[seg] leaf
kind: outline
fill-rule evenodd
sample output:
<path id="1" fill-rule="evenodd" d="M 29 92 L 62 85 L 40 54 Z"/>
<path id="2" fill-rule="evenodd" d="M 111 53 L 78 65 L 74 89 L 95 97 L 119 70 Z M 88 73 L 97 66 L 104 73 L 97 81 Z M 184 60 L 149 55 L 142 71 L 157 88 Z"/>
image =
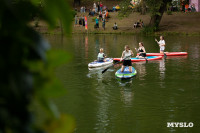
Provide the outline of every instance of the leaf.
<path id="1" fill-rule="evenodd" d="M 66 2 L 68 1 L 62 0 L 44 0 L 44 9 L 46 16 L 49 19 L 47 19 L 51 28 L 55 28 L 56 24 L 57 24 L 58 20 L 61 20 L 62 24 L 63 24 L 65 33 L 70 33 L 71 31 L 71 25 L 73 16 L 72 15 L 71 8 L 70 8 L 68 3 Z"/>
<path id="2" fill-rule="evenodd" d="M 72 133 L 74 131 L 75 125 L 75 120 L 70 115 L 66 115 L 62 114 L 60 117 L 60 119 L 55 119 L 51 121 L 47 121 L 44 127 L 45 131 L 49 133 Z"/>

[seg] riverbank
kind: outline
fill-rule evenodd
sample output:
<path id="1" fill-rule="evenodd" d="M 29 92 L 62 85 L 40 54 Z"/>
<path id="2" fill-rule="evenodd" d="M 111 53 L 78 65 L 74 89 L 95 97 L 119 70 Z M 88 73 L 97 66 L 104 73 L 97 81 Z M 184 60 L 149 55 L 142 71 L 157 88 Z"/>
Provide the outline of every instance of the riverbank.
<path id="1" fill-rule="evenodd" d="M 93 17 L 87 17 L 88 19 L 88 30 L 85 30 L 85 27 L 81 26 L 74 26 L 74 21 L 72 24 L 72 33 L 77 34 L 128 34 L 139 34 L 144 29 L 142 28 L 133 29 L 133 25 L 137 20 L 141 19 L 143 20 L 145 25 L 149 24 L 150 19 L 150 15 L 148 14 L 144 15 L 140 15 L 140 13 L 132 13 L 126 18 L 121 19 L 117 17 L 118 13 L 116 12 L 112 12 L 108 14 L 110 15 L 110 17 L 106 23 L 106 28 L 104 31 L 102 27 L 102 22 L 100 22 L 99 26 L 100 26 L 99 30 L 95 29 L 94 28 L 95 23 L 93 19 Z M 169 34 L 175 35 L 173 34 L 180 35 L 200 35 L 200 24 L 199 26 L 200 18 L 200 13 L 191 13 L 173 12 L 173 14 L 171 15 L 164 14 L 160 24 L 160 29 L 154 34 L 158 34 L 171 35 Z M 56 26 L 58 27 L 53 31 L 49 31 L 47 25 L 44 23 L 39 21 L 38 25 L 35 29 L 41 33 L 48 34 L 61 34 L 61 31 L 60 26 Z M 119 29 L 117 30 L 113 30 L 112 28 L 115 22 L 117 23 Z M 76 15 L 81 16 L 88 16 L 88 13 L 79 13 Z M 35 22 L 33 22 L 32 25 L 33 27 Z"/>

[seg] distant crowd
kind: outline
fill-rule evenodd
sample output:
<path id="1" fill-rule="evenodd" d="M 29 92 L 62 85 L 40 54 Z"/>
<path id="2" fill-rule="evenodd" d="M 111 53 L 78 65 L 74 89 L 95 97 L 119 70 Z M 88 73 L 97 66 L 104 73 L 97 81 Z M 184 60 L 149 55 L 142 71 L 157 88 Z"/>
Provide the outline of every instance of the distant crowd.
<path id="1" fill-rule="evenodd" d="M 89 17 L 94 17 L 92 18 L 95 23 L 94 27 L 95 29 L 99 29 L 99 25 L 100 21 L 102 24 L 102 28 L 105 30 L 106 23 L 107 23 L 110 17 L 109 14 L 109 12 L 113 12 L 121 10 L 120 9 L 119 5 L 113 6 L 113 7 L 110 11 L 105 5 L 104 6 L 102 2 L 94 2 L 92 8 L 90 9 L 89 10 L 87 9 L 85 8 L 87 7 L 83 6 L 80 8 L 80 13 L 86 13 L 86 9 L 87 10 L 88 10 L 88 18 Z M 75 18 L 75 26 L 85 26 L 85 17 L 83 15 L 81 16 L 76 15 Z M 133 28 L 137 28 L 145 26 L 144 25 L 143 21 L 141 19 L 139 20 L 133 24 Z M 112 28 L 114 30 L 118 30 L 118 26 L 116 22 L 115 22 Z"/>

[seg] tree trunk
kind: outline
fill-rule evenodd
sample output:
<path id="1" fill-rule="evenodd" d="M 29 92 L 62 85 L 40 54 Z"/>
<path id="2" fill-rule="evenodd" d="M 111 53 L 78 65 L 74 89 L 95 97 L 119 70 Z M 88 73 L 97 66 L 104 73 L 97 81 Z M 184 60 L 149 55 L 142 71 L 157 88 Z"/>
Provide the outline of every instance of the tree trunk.
<path id="1" fill-rule="evenodd" d="M 146 9 L 145 0 L 141 0 L 141 15 L 145 15 L 146 13 Z"/>
<path id="2" fill-rule="evenodd" d="M 74 4 L 73 2 L 74 7 L 79 6 L 80 6 L 81 0 L 74 0 Z"/>
<path id="3" fill-rule="evenodd" d="M 157 30 L 159 26 L 161 20 L 164 12 L 166 10 L 167 4 L 168 3 L 172 1 L 173 0 L 163 0 L 163 2 L 161 6 L 160 7 L 159 11 L 160 15 L 153 15 L 151 18 L 149 25 L 151 27 L 153 27 Z"/>

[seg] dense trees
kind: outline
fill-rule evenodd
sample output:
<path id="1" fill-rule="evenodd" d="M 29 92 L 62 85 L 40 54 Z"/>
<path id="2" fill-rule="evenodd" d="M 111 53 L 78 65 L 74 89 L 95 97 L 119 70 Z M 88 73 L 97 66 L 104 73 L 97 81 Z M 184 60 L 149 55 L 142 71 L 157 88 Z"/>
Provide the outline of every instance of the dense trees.
<path id="1" fill-rule="evenodd" d="M 173 1 L 171 0 L 146 0 L 146 3 L 148 7 L 151 14 L 151 19 L 149 25 L 150 27 L 154 27 L 156 31 L 157 28 L 158 30 L 159 25 L 163 15 L 164 11 L 166 11 L 167 5 L 169 3 Z"/>
<path id="2" fill-rule="evenodd" d="M 81 2 L 81 0 L 74 0 L 73 4 L 75 8 L 75 6 L 80 6 Z"/>
<path id="3" fill-rule="evenodd" d="M 141 13 L 141 14 L 145 14 L 146 12 L 146 8 L 148 8 L 149 13 L 150 11 L 151 19 L 148 26 L 152 28 L 153 30 L 157 30 L 158 28 L 163 15 L 164 11 L 166 11 L 167 4 L 173 1 L 171 0 L 141 0 L 140 2 L 140 6 L 139 6 Z M 119 12 L 119 16 L 127 16 L 130 12 L 130 8 L 127 7 L 130 5 L 130 0 L 123 0 L 121 3 L 121 7 L 125 7 Z"/>

